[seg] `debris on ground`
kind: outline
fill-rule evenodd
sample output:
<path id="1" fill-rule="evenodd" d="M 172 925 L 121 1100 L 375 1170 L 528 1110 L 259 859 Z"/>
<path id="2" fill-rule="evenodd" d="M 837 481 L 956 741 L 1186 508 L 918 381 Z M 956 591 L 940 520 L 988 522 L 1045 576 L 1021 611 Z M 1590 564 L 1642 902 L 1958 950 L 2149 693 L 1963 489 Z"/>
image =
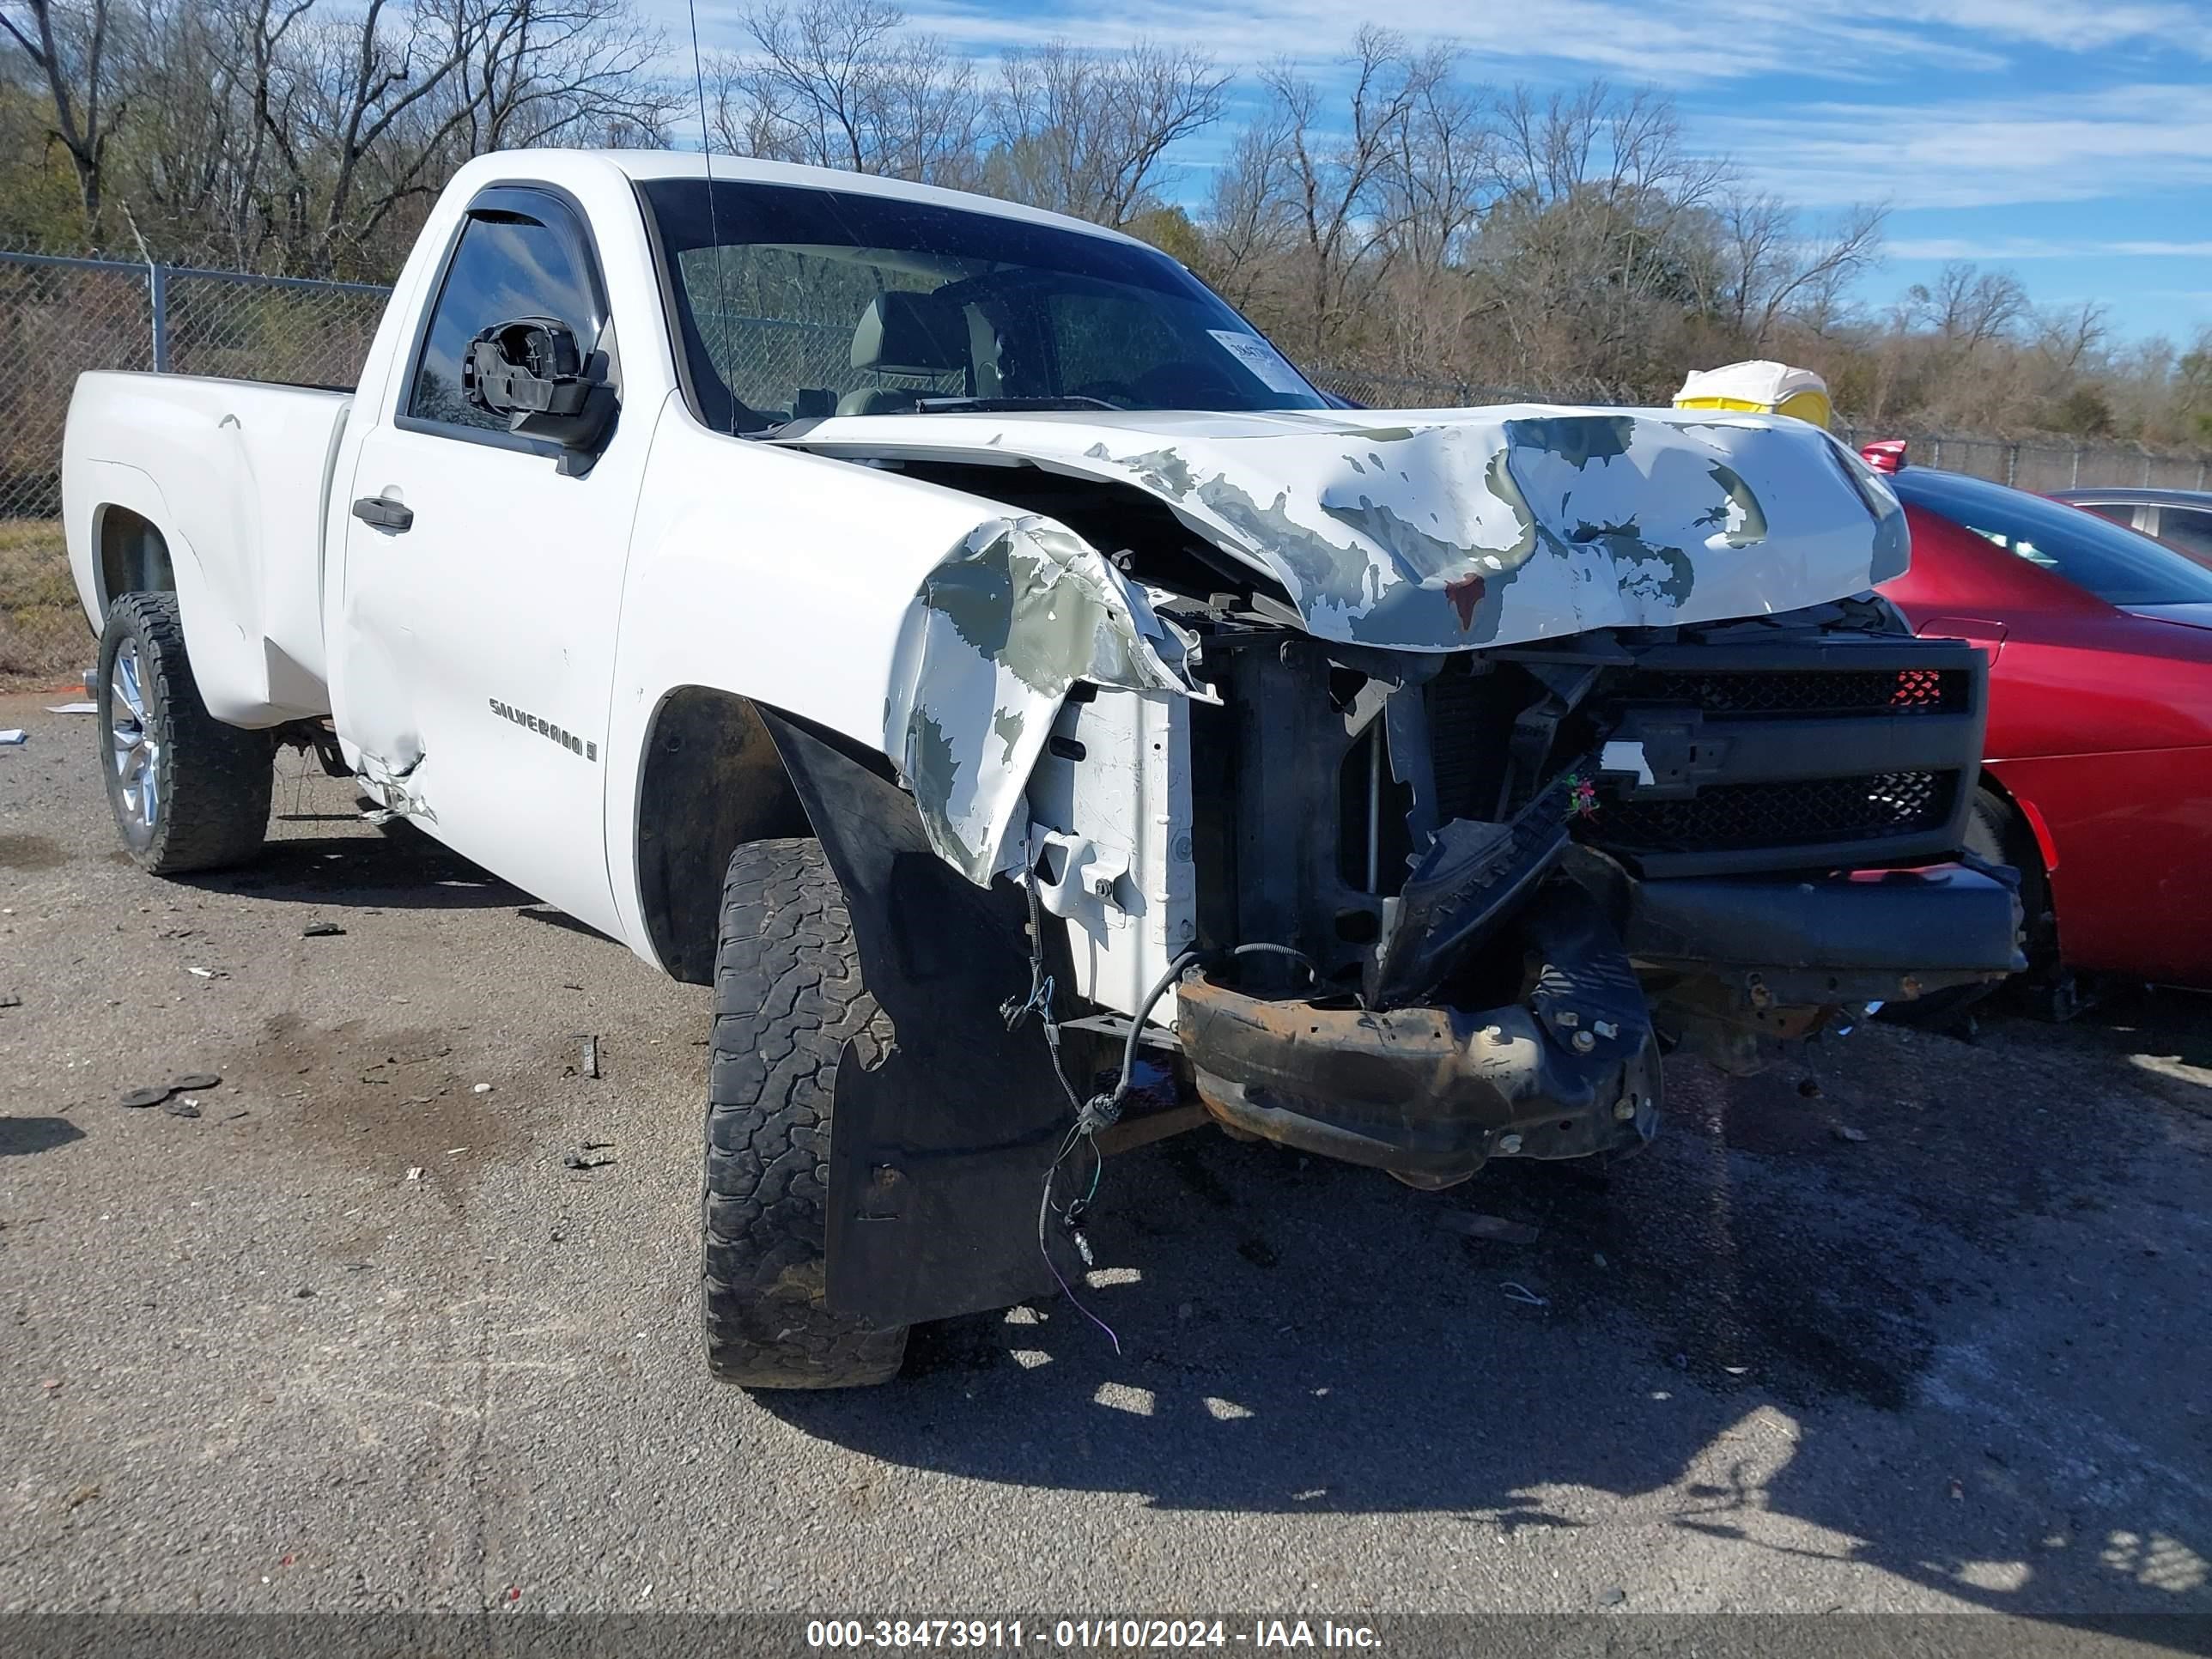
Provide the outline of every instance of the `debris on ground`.
<path id="1" fill-rule="evenodd" d="M 72 1492 L 65 1502 L 66 1508 L 74 1510 L 86 1503 L 98 1498 L 100 1494 L 100 1488 L 96 1483 L 80 1486 Z"/>
<path id="2" fill-rule="evenodd" d="M 0 1009 L 19 1007 L 22 1006 L 22 1000 L 20 996 L 13 994 L 0 994 Z"/>
<path id="3" fill-rule="evenodd" d="M 140 1088 L 131 1091 L 121 1097 L 118 1104 L 127 1109 L 143 1109 L 159 1105 L 167 1101 L 173 1091 L 169 1086 Z"/>
<path id="4" fill-rule="evenodd" d="M 586 1140 L 580 1144 L 580 1149 L 586 1152 L 612 1150 L 615 1143 L 592 1140 Z"/>
<path id="5" fill-rule="evenodd" d="M 191 966 L 187 971 L 192 975 L 206 980 L 225 979 L 230 976 L 226 970 L 195 966 Z"/>
<path id="6" fill-rule="evenodd" d="M 563 1158 L 563 1166 L 573 1170 L 588 1170 L 609 1165 L 617 1161 L 611 1158 L 592 1158 L 579 1153 L 569 1153 Z"/>
<path id="7" fill-rule="evenodd" d="M 472 1092 L 478 1095 L 486 1094 L 492 1091 L 493 1085 L 486 1082 L 479 1082 L 473 1085 Z"/>
<path id="8" fill-rule="evenodd" d="M 303 1285 L 298 1287 L 293 1293 L 295 1299 L 307 1299 L 314 1297 L 318 1292 L 311 1286 Z"/>
<path id="9" fill-rule="evenodd" d="M 405 1179 L 410 1182 L 419 1182 L 423 1175 L 422 1166 L 411 1166 L 406 1171 Z"/>
<path id="10" fill-rule="evenodd" d="M 28 733 L 22 728 L 11 728 L 0 731 L 0 746 L 19 746 L 27 744 Z"/>
<path id="11" fill-rule="evenodd" d="M 170 1085 L 173 1091 L 197 1092 L 213 1089 L 221 1084 L 222 1079 L 219 1074 L 205 1073 L 189 1073 L 174 1079 Z"/>
<path id="12" fill-rule="evenodd" d="M 1437 1218 L 1439 1230 L 1471 1237 L 1516 1244 L 1534 1243 L 1540 1234 L 1535 1226 L 1491 1214 L 1466 1211 L 1446 1211 Z"/>
<path id="13" fill-rule="evenodd" d="M 1808 1077 L 1800 1080 L 1796 1086 L 1797 1094 L 1805 1098 L 1820 1098 L 1822 1093 L 1821 1085 L 1815 1078 Z"/>
<path id="14" fill-rule="evenodd" d="M 1509 1299 L 1539 1308 L 1549 1307 L 1549 1300 L 1536 1294 L 1517 1282 L 1505 1280 L 1500 1286 Z"/>
<path id="15" fill-rule="evenodd" d="M 586 1077 L 595 1079 L 600 1078 L 599 1040 L 595 1035 L 579 1034 L 579 1040 L 581 1045 L 582 1073 Z"/>
<path id="16" fill-rule="evenodd" d="M 335 923 L 327 921 L 316 921 L 309 924 L 302 929 L 301 937 L 309 938 L 343 936 L 346 932 L 345 928 Z"/>
<path id="17" fill-rule="evenodd" d="M 76 701 L 61 705 L 47 707 L 46 712 L 57 714 L 83 714 L 97 713 L 97 703 L 91 701 Z"/>
<path id="18" fill-rule="evenodd" d="M 1863 1143 L 1869 1139 L 1867 1133 L 1863 1130 L 1847 1126 L 1837 1125 L 1832 1131 L 1834 1138 L 1839 1140 L 1850 1143 Z"/>
<path id="19" fill-rule="evenodd" d="M 202 1115 L 198 1100 L 187 1096 L 179 1096 L 168 1099 L 164 1105 L 165 1113 L 177 1117 L 196 1119 Z"/>
<path id="20" fill-rule="evenodd" d="M 1606 1606 L 1618 1606 L 1625 1603 L 1628 1595 L 1623 1587 L 1614 1586 L 1602 1590 L 1598 1598 L 1600 1604 Z"/>

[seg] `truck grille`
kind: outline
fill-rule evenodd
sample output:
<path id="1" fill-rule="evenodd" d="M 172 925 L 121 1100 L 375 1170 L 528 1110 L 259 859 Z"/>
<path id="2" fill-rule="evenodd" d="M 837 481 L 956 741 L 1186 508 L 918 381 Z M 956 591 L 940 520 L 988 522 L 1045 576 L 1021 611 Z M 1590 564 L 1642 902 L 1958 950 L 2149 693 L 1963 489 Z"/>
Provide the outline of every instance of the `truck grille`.
<path id="1" fill-rule="evenodd" d="M 1632 853 L 1706 853 L 1825 844 L 1923 834 L 1945 826 L 1955 804 L 1959 774 L 1948 771 L 1903 771 L 1856 777 L 1712 785 L 1687 799 L 1603 801 L 1590 824 L 1592 838 L 1609 847 Z"/>
<path id="2" fill-rule="evenodd" d="M 1624 675 L 1615 693 L 1622 702 L 1692 707 L 1707 714 L 1741 717 L 1784 715 L 1798 717 L 1841 716 L 1887 712 L 1894 714 L 1960 713 L 1971 707 L 1971 677 L 1966 670 L 1945 666 L 1796 672 L 1718 672 L 1648 669 Z"/>

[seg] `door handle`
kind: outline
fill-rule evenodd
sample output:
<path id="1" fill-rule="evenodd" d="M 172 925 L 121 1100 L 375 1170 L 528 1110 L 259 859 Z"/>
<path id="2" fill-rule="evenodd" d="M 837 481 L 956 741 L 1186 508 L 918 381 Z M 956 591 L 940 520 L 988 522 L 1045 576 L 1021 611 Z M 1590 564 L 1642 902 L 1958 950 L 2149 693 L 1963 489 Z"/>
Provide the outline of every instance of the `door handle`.
<path id="1" fill-rule="evenodd" d="M 410 527 L 414 519 L 413 512 L 402 502 L 382 496 L 368 496 L 356 499 L 351 507 L 352 514 L 363 522 L 375 527 L 403 533 Z"/>

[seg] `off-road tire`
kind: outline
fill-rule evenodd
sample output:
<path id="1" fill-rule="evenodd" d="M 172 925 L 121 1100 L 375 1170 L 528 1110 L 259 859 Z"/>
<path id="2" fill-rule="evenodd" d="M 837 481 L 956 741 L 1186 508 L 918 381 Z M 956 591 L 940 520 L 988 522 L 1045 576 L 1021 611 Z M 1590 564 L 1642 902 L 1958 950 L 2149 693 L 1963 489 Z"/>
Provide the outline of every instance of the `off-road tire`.
<path id="1" fill-rule="evenodd" d="M 779 838 L 740 846 L 727 865 L 720 915 L 707 1119 L 703 1212 L 704 1324 L 708 1365 L 718 1378 L 752 1389 L 831 1389 L 881 1384 L 897 1374 L 906 1349 L 906 1327 L 882 1328 L 829 1310 L 824 1297 L 829 1162 L 836 1074 L 846 1047 L 859 1044 L 867 1062 L 888 1051 L 891 1030 L 866 985 L 842 891 L 817 841 Z"/>
<path id="2" fill-rule="evenodd" d="M 175 594 L 172 592 L 135 592 L 121 596 L 110 608 L 101 637 L 95 697 L 100 763 L 119 833 L 134 861 L 151 874 L 173 875 L 234 866 L 256 855 L 265 842 L 273 790 L 275 744 L 270 733 L 228 725 L 209 714 L 191 672 Z M 122 713 L 154 741 L 156 810 L 149 824 L 130 808 L 118 762 L 117 659 L 127 647 L 134 654 L 143 720 Z"/>

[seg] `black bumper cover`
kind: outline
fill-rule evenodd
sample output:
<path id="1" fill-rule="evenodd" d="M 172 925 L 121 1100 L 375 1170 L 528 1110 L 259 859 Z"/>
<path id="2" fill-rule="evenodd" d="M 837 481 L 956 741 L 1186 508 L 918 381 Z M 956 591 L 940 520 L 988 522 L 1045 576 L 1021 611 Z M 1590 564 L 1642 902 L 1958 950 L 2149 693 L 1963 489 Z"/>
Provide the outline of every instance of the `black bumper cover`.
<path id="1" fill-rule="evenodd" d="M 1251 995 L 1200 975 L 1180 987 L 1182 1030 L 1200 1096 L 1213 1115 L 1233 1127 L 1321 1155 L 1438 1181 L 1465 1176 L 1495 1155 L 1560 1158 L 1635 1149 L 1655 1132 L 1660 1088 L 1657 1042 L 1644 981 L 1697 988 L 1684 1012 L 1710 1020 L 1716 1000 L 1738 999 L 1754 1018 L 1780 1001 L 1816 1005 L 1914 995 L 1939 985 L 1995 978 L 2018 968 L 2016 897 L 2005 882 L 1957 866 L 1932 871 L 1796 878 L 1686 878 L 1632 884 L 1620 927 L 1583 886 L 1559 877 L 1545 885 L 1514 923 L 1540 969 L 1524 1001 L 1480 1011 L 1433 1006 L 1380 1010 Z"/>

